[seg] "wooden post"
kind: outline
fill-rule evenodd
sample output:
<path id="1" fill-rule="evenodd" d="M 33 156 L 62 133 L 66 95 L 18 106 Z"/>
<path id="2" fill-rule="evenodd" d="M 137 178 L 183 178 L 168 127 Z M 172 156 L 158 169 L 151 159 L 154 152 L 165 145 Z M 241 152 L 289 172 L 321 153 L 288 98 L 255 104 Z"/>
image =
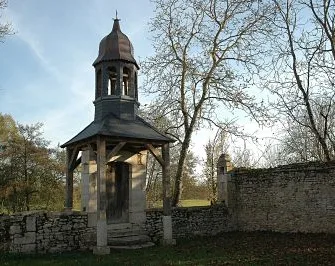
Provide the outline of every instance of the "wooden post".
<path id="1" fill-rule="evenodd" d="M 97 218 L 100 219 L 106 219 L 106 144 L 105 140 L 98 136 L 97 145 L 97 214 Z"/>
<path id="2" fill-rule="evenodd" d="M 162 154 L 163 162 L 162 169 L 163 189 L 163 215 L 166 216 L 171 216 L 171 201 L 170 174 L 170 159 L 169 148 L 169 144 L 167 143 L 162 146 Z"/>
<path id="3" fill-rule="evenodd" d="M 66 165 L 66 194 L 65 207 L 65 211 L 72 211 L 73 205 L 73 170 L 71 166 L 71 161 L 73 150 L 72 150 L 69 148 L 67 148 L 66 151 L 66 158 L 67 156 Z"/>
<path id="4" fill-rule="evenodd" d="M 172 230 L 172 226 L 171 205 L 170 172 L 170 162 L 169 147 L 169 143 L 167 143 L 162 145 L 162 157 L 163 161 L 162 168 L 163 190 L 163 215 L 162 219 L 163 225 L 163 235 L 162 244 L 165 245 L 174 245 L 175 243 L 175 239 L 173 239 Z"/>
<path id="5" fill-rule="evenodd" d="M 93 251 L 96 254 L 109 254 L 110 250 L 107 245 L 107 231 L 106 208 L 106 151 L 106 142 L 104 138 L 98 135 L 97 142 L 97 245 Z"/>

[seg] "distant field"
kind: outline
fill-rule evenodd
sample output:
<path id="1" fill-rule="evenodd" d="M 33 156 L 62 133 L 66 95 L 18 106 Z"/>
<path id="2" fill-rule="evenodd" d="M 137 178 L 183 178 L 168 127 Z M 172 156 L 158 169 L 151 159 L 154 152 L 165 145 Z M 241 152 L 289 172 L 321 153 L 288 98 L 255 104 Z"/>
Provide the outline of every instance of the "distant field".
<path id="1" fill-rule="evenodd" d="M 206 200 L 198 199 L 192 199 L 190 200 L 181 200 L 179 206 L 184 207 L 204 206 L 208 206 L 210 205 L 210 201 Z M 150 208 L 159 208 L 163 206 L 162 201 L 158 201 L 147 207 Z"/>
<path id="2" fill-rule="evenodd" d="M 184 207 L 201 206 L 206 206 L 210 205 L 210 202 L 207 200 L 193 199 L 191 200 L 182 200 L 180 206 Z"/>

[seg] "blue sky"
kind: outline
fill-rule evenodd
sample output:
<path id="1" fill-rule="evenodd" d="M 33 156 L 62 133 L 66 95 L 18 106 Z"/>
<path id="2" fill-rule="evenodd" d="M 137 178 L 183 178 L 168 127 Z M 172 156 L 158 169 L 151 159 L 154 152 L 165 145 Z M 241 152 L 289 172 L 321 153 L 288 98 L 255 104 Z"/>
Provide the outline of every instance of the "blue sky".
<path id="1" fill-rule="evenodd" d="M 100 40 L 111 31 L 116 9 L 121 20 L 121 30 L 130 38 L 134 47 L 136 60 L 143 59 L 152 52 L 148 29 L 148 22 L 153 15 L 153 6 L 149 0 L 123 1 L 97 0 L 8 0 L 8 6 L 2 13 L 2 20 L 11 21 L 16 34 L 6 38 L 4 43 L 0 43 L 0 112 L 10 114 L 20 123 L 27 124 L 42 122 L 45 138 L 51 141 L 53 145 L 62 144 L 81 130 L 93 120 L 94 112 L 94 69 L 92 64 L 97 56 Z M 140 102 L 144 102 L 140 94 Z"/>
<path id="2" fill-rule="evenodd" d="M 2 20 L 11 21 L 16 34 L 6 38 L 4 43 L 0 43 L 0 112 L 12 115 L 15 120 L 23 124 L 43 123 L 44 137 L 51 142 L 52 147 L 63 143 L 73 137 L 91 122 L 94 116 L 94 69 L 92 65 L 98 54 L 99 41 L 111 31 L 116 9 L 121 20 L 121 30 L 129 37 L 133 44 L 135 52 L 135 58 L 138 62 L 153 53 L 148 27 L 148 23 L 153 14 L 153 4 L 148 0 L 125 1 L 103 0 L 8 0 L 8 7 L 3 12 Z M 204 157 L 204 146 L 210 137 L 214 137 L 215 133 L 208 129 L 204 129 L 194 136 L 193 148 L 200 157 Z M 258 128 L 248 120 L 248 130 L 252 132 Z M 140 101 L 143 105 L 147 99 L 140 94 Z M 139 84 L 141 87 L 141 76 L 146 74 L 139 71 Z"/>

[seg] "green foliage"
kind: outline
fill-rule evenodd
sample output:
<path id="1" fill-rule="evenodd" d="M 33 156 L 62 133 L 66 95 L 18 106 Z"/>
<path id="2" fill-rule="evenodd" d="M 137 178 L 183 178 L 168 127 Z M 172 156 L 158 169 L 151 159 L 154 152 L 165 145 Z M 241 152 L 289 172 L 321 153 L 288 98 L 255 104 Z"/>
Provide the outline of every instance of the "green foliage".
<path id="1" fill-rule="evenodd" d="M 48 148 L 49 143 L 43 138 L 41 130 L 42 124 L 38 123 L 34 125 L 22 125 L 16 122 L 8 115 L 0 115 L 0 143 L 2 143 L 2 150 L 0 153 L 0 199 L 1 207 L 0 211 L 15 212 L 36 209 L 55 209 L 60 210 L 63 206 L 63 180 L 65 167 L 64 163 L 65 157 L 64 153 L 59 148 L 53 149 Z"/>

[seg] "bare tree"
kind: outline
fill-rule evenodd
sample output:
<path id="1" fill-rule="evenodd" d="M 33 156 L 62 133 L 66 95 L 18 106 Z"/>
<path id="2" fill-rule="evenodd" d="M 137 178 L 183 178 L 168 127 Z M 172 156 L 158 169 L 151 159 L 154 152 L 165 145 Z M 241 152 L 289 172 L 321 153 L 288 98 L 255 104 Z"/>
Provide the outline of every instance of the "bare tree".
<path id="1" fill-rule="evenodd" d="M 8 35 L 13 33 L 12 27 L 11 23 L 7 22 L 0 22 L 0 42 L 2 41 L 4 37 Z M 7 6 L 7 0 L 0 0 L 0 10 L 3 9 L 5 9 Z M 1 13 L 0 15 L 0 20 L 1 18 Z"/>
<path id="2" fill-rule="evenodd" d="M 253 76 L 262 64 L 258 61 L 262 50 L 261 35 L 269 29 L 265 24 L 265 16 L 270 12 L 269 7 L 265 2 L 250 0 L 220 0 L 152 0 L 156 6 L 155 16 L 150 23 L 155 51 L 154 55 L 146 59 L 142 66 L 147 79 L 144 86 L 147 93 L 156 96 L 153 104 L 162 117 L 169 116 L 173 122 L 167 132 L 176 138 L 181 146 L 174 186 L 173 205 L 177 205 L 181 197 L 183 172 L 186 158 L 191 142 L 193 133 L 203 126 L 214 125 L 224 125 L 225 130 L 229 131 L 232 118 L 229 112 L 238 108 L 244 110 L 256 118 L 257 112 L 261 110 L 248 90 L 254 82 Z M 178 135 L 174 134 L 178 130 Z"/>
<path id="3" fill-rule="evenodd" d="M 328 161 L 334 158 L 335 141 L 334 136 L 334 106 L 335 58 L 335 0 L 273 0 L 277 10 L 276 16 L 273 20 L 273 26 L 277 29 L 270 35 L 273 51 L 273 68 L 268 77 L 266 86 L 277 96 L 277 100 L 274 104 L 280 118 L 288 121 L 287 133 L 292 132 L 292 124 L 301 129 L 307 139 L 305 145 L 309 145 L 308 150 L 313 147 L 320 148 L 318 158 Z M 316 139 L 317 145 L 312 141 Z M 307 140 L 312 135 L 313 139 Z M 301 133 L 299 137 L 304 137 Z"/>

